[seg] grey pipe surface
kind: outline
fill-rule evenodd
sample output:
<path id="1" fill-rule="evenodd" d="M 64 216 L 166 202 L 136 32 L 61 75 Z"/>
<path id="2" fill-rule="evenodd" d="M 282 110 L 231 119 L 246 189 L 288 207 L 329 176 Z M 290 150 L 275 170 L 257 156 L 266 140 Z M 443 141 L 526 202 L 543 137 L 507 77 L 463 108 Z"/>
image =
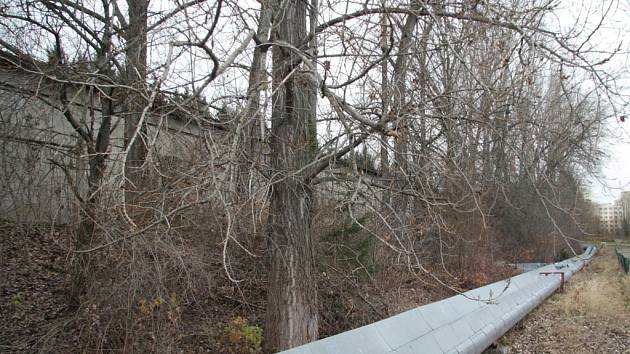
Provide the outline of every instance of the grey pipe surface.
<path id="1" fill-rule="evenodd" d="M 582 255 L 557 263 L 551 264 L 511 278 L 468 291 L 462 294 L 422 306 L 365 326 L 316 341 L 282 352 L 284 354 L 330 354 L 334 353 L 353 354 L 377 354 L 456 353 L 460 354 L 481 353 L 561 286 L 561 277 L 559 273 L 563 273 L 565 282 L 591 260 L 597 248 L 589 246 Z"/>

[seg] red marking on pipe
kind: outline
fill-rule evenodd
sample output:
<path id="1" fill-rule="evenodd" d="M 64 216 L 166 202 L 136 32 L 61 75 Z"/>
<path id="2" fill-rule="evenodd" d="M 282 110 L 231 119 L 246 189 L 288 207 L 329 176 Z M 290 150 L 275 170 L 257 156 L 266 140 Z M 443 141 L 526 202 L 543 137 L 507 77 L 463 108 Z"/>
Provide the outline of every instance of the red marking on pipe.
<path id="1" fill-rule="evenodd" d="M 565 279 L 564 272 L 560 272 L 556 271 L 557 272 L 540 272 L 539 274 L 545 275 L 545 276 L 553 274 L 558 274 L 561 276 L 561 280 L 560 289 L 559 287 L 560 292 L 564 292 L 564 287 Z"/>

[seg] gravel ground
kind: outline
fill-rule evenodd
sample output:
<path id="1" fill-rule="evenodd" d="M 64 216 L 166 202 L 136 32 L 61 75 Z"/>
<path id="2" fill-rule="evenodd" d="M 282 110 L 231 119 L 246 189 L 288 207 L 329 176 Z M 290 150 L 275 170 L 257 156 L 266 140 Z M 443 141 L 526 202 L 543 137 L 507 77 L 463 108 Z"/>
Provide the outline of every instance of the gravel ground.
<path id="1" fill-rule="evenodd" d="M 567 286 L 564 293 L 555 294 L 516 326 L 501 339 L 501 344 L 508 353 L 619 353 L 630 354 L 630 276 L 623 275 L 610 249 L 602 249 L 588 268 L 575 275 Z"/>

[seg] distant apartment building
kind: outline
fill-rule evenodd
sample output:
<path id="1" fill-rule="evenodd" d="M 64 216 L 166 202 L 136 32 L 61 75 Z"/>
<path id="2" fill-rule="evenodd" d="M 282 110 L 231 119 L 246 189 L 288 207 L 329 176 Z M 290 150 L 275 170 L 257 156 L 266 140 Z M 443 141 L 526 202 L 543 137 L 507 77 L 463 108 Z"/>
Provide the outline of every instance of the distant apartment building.
<path id="1" fill-rule="evenodd" d="M 608 234 L 626 233 L 628 225 L 624 228 L 624 223 L 628 223 L 630 220 L 630 191 L 623 191 L 619 199 L 612 203 L 597 204 L 597 210 L 599 217 L 601 230 Z"/>
<path id="2" fill-rule="evenodd" d="M 630 191 L 625 191 L 621 193 L 621 196 L 618 202 L 623 210 L 624 215 L 629 218 L 630 218 Z"/>
<path id="3" fill-rule="evenodd" d="M 622 215 L 623 215 L 621 231 L 625 237 L 630 237 L 630 191 L 624 191 L 621 195 L 619 202 L 620 206 L 622 209 Z"/>
<path id="4" fill-rule="evenodd" d="M 601 230 L 609 234 L 617 233 L 622 227 L 623 209 L 620 202 L 617 201 L 613 203 L 606 203 L 597 205 L 598 209 L 598 213 L 600 220 L 600 224 Z"/>

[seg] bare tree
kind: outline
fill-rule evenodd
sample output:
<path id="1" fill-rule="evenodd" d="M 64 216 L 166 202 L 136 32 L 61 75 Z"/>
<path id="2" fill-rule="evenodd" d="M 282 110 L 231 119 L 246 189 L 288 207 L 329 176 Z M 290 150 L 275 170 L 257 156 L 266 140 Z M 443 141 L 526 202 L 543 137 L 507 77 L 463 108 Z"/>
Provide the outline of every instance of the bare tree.
<path id="1" fill-rule="evenodd" d="M 307 55 L 315 55 L 316 47 L 307 42 L 307 25 L 308 7 L 305 2 L 294 2 L 283 6 L 282 1 L 272 4 L 274 21 L 273 39 L 278 43 L 273 50 L 273 87 L 274 93 L 271 132 L 271 166 L 274 177 L 271 195 L 269 230 L 270 274 L 268 291 L 266 344 L 269 351 L 278 351 L 314 340 L 318 337 L 318 308 L 315 275 L 314 241 L 311 233 L 312 193 L 307 174 L 303 172 L 316 155 L 318 145 L 316 133 L 316 106 L 317 94 L 314 68 L 303 63 L 303 55 L 295 51 L 303 44 L 311 48 Z M 312 12 L 310 17 L 313 22 L 317 12 Z M 310 5 L 317 8 L 317 1 Z"/>
<path id="2" fill-rule="evenodd" d="M 237 253 L 259 260 L 264 253 L 269 276 L 266 290 L 265 345 L 268 351 L 283 350 L 318 338 L 320 320 L 318 286 L 322 232 L 312 219 L 318 214 L 334 225 L 351 225 L 369 237 L 370 262 L 384 262 L 450 286 L 430 271 L 433 265 L 465 272 L 481 262 L 479 252 L 492 253 L 497 243 L 516 244 L 520 236 L 545 238 L 580 232 L 581 201 L 579 183 L 581 175 L 597 168 L 599 134 L 606 113 L 602 103 L 615 93 L 605 85 L 607 79 L 585 46 L 550 29 L 548 22 L 554 6 L 550 1 L 425 2 L 420 0 L 351 2 L 263 1 L 258 4 L 195 0 L 165 4 L 142 0 L 86 2 L 40 0 L 2 8 L 2 56 L 33 75 L 61 86 L 60 95 L 48 103 L 64 116 L 63 127 L 82 142 L 75 160 L 88 162 L 87 189 L 76 188 L 82 214 L 75 252 L 83 265 L 103 250 L 116 249 L 122 255 L 115 275 L 123 277 L 124 270 L 151 269 L 128 278 L 139 288 L 152 288 L 161 297 L 173 283 L 148 278 L 155 259 L 178 253 L 196 237 L 204 237 L 205 248 L 219 247 L 218 261 L 230 281 L 239 285 Z M 77 119 L 77 91 L 96 97 L 100 114 Z M 28 44 L 20 38 L 32 28 L 42 33 L 42 42 Z M 41 65 L 49 48 L 55 48 L 55 71 Z M 77 289 L 84 288 L 86 265 L 77 268 Z M 243 241 L 264 234 L 267 247 Z M 586 76 L 596 79 L 590 91 L 579 87 Z M 187 226 L 189 232 L 178 242 L 172 237 Z M 188 268 L 184 255 L 171 267 Z M 72 186 L 72 167 L 61 164 Z M 23 63 L 10 58 L 31 58 Z M 327 197 L 331 204 L 317 203 Z"/>
<path id="3" fill-rule="evenodd" d="M 119 21 L 124 31 L 123 35 L 126 42 L 125 71 L 125 79 L 124 84 L 134 89 L 127 95 L 124 122 L 124 136 L 125 146 L 129 146 L 125 164 L 125 175 L 126 179 L 125 188 L 127 202 L 133 205 L 139 202 L 132 192 L 147 187 L 143 182 L 141 168 L 144 162 L 147 151 L 148 139 L 146 125 L 142 120 L 147 115 L 142 113 L 147 104 L 147 36 L 148 0 L 127 0 L 128 16 L 124 17 L 116 6 Z"/>

